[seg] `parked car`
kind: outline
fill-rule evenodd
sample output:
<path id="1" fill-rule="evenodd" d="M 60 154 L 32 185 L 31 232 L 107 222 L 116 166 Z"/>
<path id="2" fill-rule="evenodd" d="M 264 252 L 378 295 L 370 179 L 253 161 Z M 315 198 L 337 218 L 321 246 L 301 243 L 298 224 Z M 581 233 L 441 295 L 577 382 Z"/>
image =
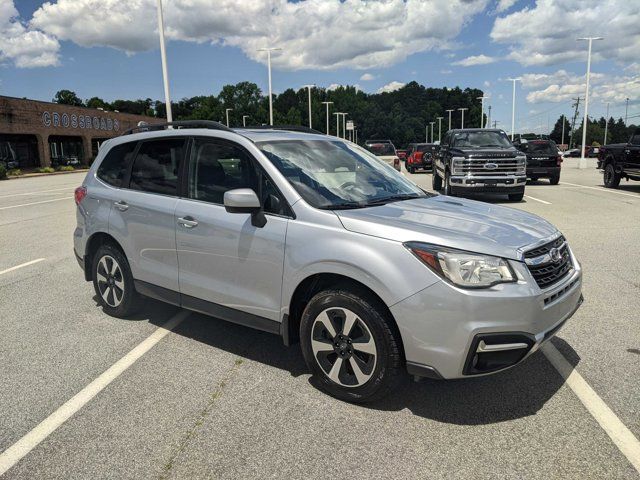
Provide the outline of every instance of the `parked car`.
<path id="1" fill-rule="evenodd" d="M 551 140 L 532 140 L 528 141 L 523 139 L 513 143 L 517 149 L 526 154 L 526 169 L 527 177 L 536 182 L 540 178 L 548 178 L 551 185 L 558 185 L 560 178 L 561 166 L 563 159 L 559 152 L 557 145 Z"/>
<path id="2" fill-rule="evenodd" d="M 454 129 L 446 133 L 437 152 L 434 162 L 432 186 L 434 190 L 444 190 L 444 195 L 463 195 L 469 193 L 494 193 L 507 194 L 511 201 L 521 201 L 524 195 L 526 180 L 526 156 L 515 148 L 503 130 L 495 129 Z"/>
<path id="3" fill-rule="evenodd" d="M 610 144 L 600 148 L 597 168 L 603 170 L 604 174 L 604 185 L 609 188 L 618 188 L 621 179 L 640 181 L 640 129 L 636 129 L 627 143 L 615 144 Z"/>
<path id="4" fill-rule="evenodd" d="M 435 145 L 426 143 L 416 144 L 416 145 L 411 154 L 408 158 L 405 164 L 408 171 L 413 174 L 418 170 L 422 170 L 426 171 L 432 169 L 432 157 L 435 150 Z"/>
<path id="5" fill-rule="evenodd" d="M 407 157 L 407 150 L 403 149 L 397 149 L 396 152 L 398 157 L 401 161 L 405 161 Z"/>
<path id="6" fill-rule="evenodd" d="M 395 387 L 399 371 L 430 378 L 464 378 L 496 372 L 517 365 L 552 337 L 581 305 L 582 269 L 562 234 L 544 219 L 520 210 L 427 193 L 353 143 L 325 135 L 265 129 L 230 130 L 216 122 L 189 122 L 170 123 L 174 128 L 127 134 L 104 142 L 82 185 L 75 190 L 78 223 L 73 235 L 75 255 L 87 281 L 93 282 L 97 300 L 108 315 L 129 317 L 148 297 L 281 336 L 287 346 L 300 341 L 305 361 L 321 389 L 338 398 L 355 402 L 370 401 Z"/>
<path id="7" fill-rule="evenodd" d="M 381 160 L 399 171 L 401 170 L 400 161 L 396 151 L 395 147 L 391 141 L 387 141 L 367 140 L 365 143 L 365 148 Z"/>

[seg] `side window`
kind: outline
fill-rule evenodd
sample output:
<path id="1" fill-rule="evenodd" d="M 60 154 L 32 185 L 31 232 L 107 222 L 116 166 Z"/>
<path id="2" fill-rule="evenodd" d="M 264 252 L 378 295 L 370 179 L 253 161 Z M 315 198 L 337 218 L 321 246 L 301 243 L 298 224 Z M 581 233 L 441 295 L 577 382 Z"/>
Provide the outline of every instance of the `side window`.
<path id="1" fill-rule="evenodd" d="M 179 138 L 143 142 L 135 159 L 132 169 L 130 183 L 130 188 L 143 191 L 168 195 L 177 195 L 178 173 L 184 149 L 184 140 Z"/>
<path id="2" fill-rule="evenodd" d="M 634 145 L 640 145 L 640 133 L 635 133 L 632 137 L 630 143 Z"/>
<path id="3" fill-rule="evenodd" d="M 190 198 L 223 205 L 224 193 L 229 190 L 240 188 L 250 188 L 257 192 L 257 175 L 256 170 L 251 160 L 244 151 L 235 146 L 206 139 L 195 139 L 192 150 L 189 168 L 188 194 Z"/>
<path id="4" fill-rule="evenodd" d="M 118 188 L 122 186 L 122 183 L 130 164 L 137 142 L 130 142 L 117 145 L 110 149 L 102 161 L 97 170 L 97 177 L 108 184 Z"/>
<path id="5" fill-rule="evenodd" d="M 289 210 L 286 203 L 271 180 L 265 174 L 261 174 L 261 189 L 260 187 L 261 202 L 265 212 L 280 215 L 290 215 Z"/>

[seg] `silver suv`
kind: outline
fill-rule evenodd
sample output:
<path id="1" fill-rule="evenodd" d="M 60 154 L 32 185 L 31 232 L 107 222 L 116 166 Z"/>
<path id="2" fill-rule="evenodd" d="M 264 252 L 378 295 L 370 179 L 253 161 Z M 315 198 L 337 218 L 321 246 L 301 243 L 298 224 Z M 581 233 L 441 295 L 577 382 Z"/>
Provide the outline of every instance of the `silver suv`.
<path id="1" fill-rule="evenodd" d="M 550 223 L 530 213 L 474 201 L 428 194 L 360 146 L 331 136 L 272 129 L 230 130 L 214 122 L 191 122 L 122 136 L 104 143 L 82 186 L 76 190 L 77 226 L 74 235 L 74 250 L 87 280 L 92 282 L 105 313 L 119 317 L 130 315 L 146 296 L 226 320 L 280 335 L 287 345 L 300 341 L 306 364 L 323 390 L 338 398 L 356 402 L 373 400 L 392 388 L 402 369 L 415 376 L 447 379 L 481 375 L 508 368 L 523 360 L 554 334 L 581 304 L 581 267 L 561 233 Z"/>

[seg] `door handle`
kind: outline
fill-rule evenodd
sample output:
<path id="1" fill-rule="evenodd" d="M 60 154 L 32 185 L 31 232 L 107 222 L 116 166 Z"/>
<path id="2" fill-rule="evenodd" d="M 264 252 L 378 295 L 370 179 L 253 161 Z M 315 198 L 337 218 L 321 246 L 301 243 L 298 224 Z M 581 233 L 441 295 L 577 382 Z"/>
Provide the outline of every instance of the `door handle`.
<path id="1" fill-rule="evenodd" d="M 126 202 L 122 201 L 118 201 L 114 202 L 114 204 L 117 209 L 124 212 L 124 211 L 128 210 L 129 206 Z"/>
<path id="2" fill-rule="evenodd" d="M 198 222 L 192 217 L 191 216 L 188 216 L 184 217 L 179 217 L 178 220 L 178 224 L 184 227 L 185 228 L 193 228 L 197 226 L 198 226 Z"/>

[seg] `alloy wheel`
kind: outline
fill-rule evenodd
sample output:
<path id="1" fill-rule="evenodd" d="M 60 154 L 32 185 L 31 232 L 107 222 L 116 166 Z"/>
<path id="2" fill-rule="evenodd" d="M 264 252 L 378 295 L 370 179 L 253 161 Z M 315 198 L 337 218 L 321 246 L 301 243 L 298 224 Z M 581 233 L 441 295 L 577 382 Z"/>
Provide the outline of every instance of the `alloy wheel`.
<path id="1" fill-rule="evenodd" d="M 117 261 L 111 255 L 105 255 L 100 258 L 97 267 L 96 276 L 99 293 L 106 304 L 115 308 L 119 306 L 123 301 L 125 285 L 122 270 Z"/>
<path id="2" fill-rule="evenodd" d="M 315 360 L 327 377 L 334 382 L 345 387 L 359 387 L 365 384 L 372 376 L 377 363 L 377 348 L 372 334 L 365 322 L 355 313 L 345 308 L 336 307 L 324 310 L 314 320 L 311 331 L 311 346 Z"/>

